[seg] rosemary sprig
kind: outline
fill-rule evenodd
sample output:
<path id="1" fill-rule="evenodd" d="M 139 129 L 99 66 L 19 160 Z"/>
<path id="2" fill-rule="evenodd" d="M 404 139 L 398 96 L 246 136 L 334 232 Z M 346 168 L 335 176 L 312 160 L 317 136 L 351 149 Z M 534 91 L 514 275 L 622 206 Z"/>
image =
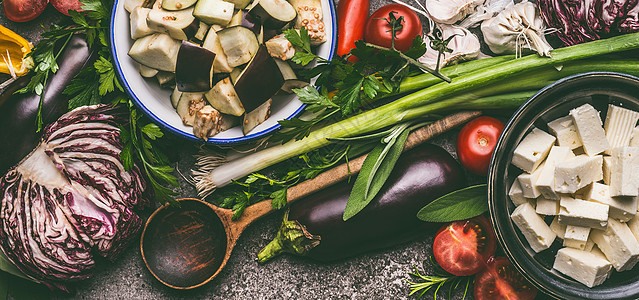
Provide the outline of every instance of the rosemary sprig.
<path id="1" fill-rule="evenodd" d="M 462 299 L 465 299 L 468 294 L 471 287 L 471 284 L 474 280 L 474 276 L 457 276 L 450 274 L 446 274 L 446 272 L 442 270 L 438 270 L 435 275 L 422 275 L 416 266 L 414 266 L 415 272 L 413 273 L 409 273 L 410 276 L 421 281 L 412 281 L 408 279 L 404 279 L 410 284 L 411 291 L 408 295 L 413 295 L 418 293 L 418 300 L 428 291 L 434 289 L 433 299 L 437 299 L 437 294 L 439 290 L 445 287 L 448 287 L 448 299 L 452 298 L 452 293 L 459 288 L 462 287 L 464 291 Z M 430 259 L 435 266 L 439 267 L 433 260 L 432 256 Z"/>

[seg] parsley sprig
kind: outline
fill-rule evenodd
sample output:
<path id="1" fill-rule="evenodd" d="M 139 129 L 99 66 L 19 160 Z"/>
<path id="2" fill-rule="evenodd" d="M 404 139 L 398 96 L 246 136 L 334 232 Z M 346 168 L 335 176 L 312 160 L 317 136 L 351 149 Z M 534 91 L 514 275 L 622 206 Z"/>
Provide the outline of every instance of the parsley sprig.
<path id="1" fill-rule="evenodd" d="M 45 87 L 50 76 L 58 71 L 57 59 L 75 34 L 84 34 L 88 45 L 98 52 L 97 58 L 93 64 L 80 71 L 62 93 L 71 97 L 68 106 L 69 110 L 86 105 L 103 104 L 126 105 L 130 113 L 128 124 L 120 127 L 122 141 L 125 146 L 120 155 L 127 171 L 137 166 L 144 174 L 158 201 L 176 203 L 172 196 L 178 194 L 165 185 L 178 187 L 178 183 L 168 159 L 156 146 L 163 134 L 159 127 L 138 113 L 117 77 L 107 38 L 111 10 L 114 4 L 112 0 L 81 0 L 83 12 L 69 11 L 70 17 L 63 20 L 61 24 L 53 25 L 42 35 L 43 39 L 36 45 L 31 53 L 35 63 L 32 76 L 29 82 L 19 93 L 34 93 L 42 97 Z M 38 131 L 43 128 L 41 115 L 42 101 L 40 101 L 37 118 Z"/>

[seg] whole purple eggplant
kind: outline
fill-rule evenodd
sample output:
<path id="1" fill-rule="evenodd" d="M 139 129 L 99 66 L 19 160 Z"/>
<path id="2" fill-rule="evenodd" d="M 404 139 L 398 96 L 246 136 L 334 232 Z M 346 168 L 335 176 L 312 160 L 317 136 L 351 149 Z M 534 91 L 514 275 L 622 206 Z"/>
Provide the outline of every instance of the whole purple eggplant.
<path id="1" fill-rule="evenodd" d="M 342 217 L 353 183 L 344 182 L 328 188 L 292 204 L 275 239 L 258 254 L 258 262 L 264 262 L 283 252 L 306 256 L 319 261 L 331 261 L 398 244 L 413 239 L 429 227 L 439 227 L 419 220 L 416 215 L 421 208 L 437 198 L 464 186 L 465 182 L 464 173 L 455 159 L 445 150 L 437 146 L 426 144 L 415 148 L 402 154 L 389 178 L 382 189 L 366 208 L 346 222 Z"/>
<path id="2" fill-rule="evenodd" d="M 28 83 L 29 77 L 21 77 L 6 88 L 0 95 L 0 144 L 8 147 L 0 156 L 0 175 L 6 173 L 8 169 L 16 164 L 36 147 L 40 140 L 42 132 L 36 133 L 36 119 L 40 97 L 33 93 L 23 94 L 13 94 Z M 68 111 L 68 95 L 63 95 L 62 91 L 68 86 L 73 78 L 85 67 L 92 64 L 95 54 L 88 46 L 83 36 L 77 34 L 70 41 L 58 59 L 59 70 L 54 74 L 50 75 L 42 97 L 43 104 L 42 109 L 42 118 L 45 125 L 53 122 Z"/>

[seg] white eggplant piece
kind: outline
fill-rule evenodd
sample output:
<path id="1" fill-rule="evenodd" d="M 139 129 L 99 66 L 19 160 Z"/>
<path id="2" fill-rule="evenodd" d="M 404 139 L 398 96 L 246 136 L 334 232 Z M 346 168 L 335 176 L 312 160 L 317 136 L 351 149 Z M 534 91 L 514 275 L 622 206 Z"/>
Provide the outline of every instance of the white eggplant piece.
<path id="1" fill-rule="evenodd" d="M 247 17 L 252 23 L 261 24 L 266 28 L 271 29 L 281 29 L 296 18 L 297 14 L 296 10 L 288 1 L 282 0 L 255 0 L 254 4 L 249 11 Z"/>
<path id="2" fill-rule="evenodd" d="M 142 76 L 146 78 L 148 78 L 153 77 L 157 75 L 159 71 L 156 69 L 151 68 L 144 65 L 140 64 L 138 68 L 141 75 Z"/>
<path id="3" fill-rule="evenodd" d="M 194 5 L 197 1 L 198 0 L 163 0 L 161 5 L 163 9 L 171 11 L 182 10 L 190 7 Z"/>
<path id="4" fill-rule="evenodd" d="M 294 28 L 299 29 L 303 26 L 307 29 L 311 40 L 311 45 L 319 45 L 327 41 L 326 35 L 325 24 L 323 18 L 323 13 L 321 0 L 291 0 L 290 2 L 297 12 L 297 16 Z"/>
<path id="5" fill-rule="evenodd" d="M 228 24 L 231 20 L 234 14 L 234 4 L 232 3 L 221 0 L 199 0 L 195 6 L 193 14 L 196 18 L 208 24 L 215 24 L 224 25 Z"/>
<path id="6" fill-rule="evenodd" d="M 242 72 L 243 69 L 238 67 L 234 68 L 233 69 L 229 74 L 231 81 L 234 85 L 236 83 L 239 76 Z"/>
<path id="7" fill-rule="evenodd" d="M 227 1 L 233 3 L 236 10 L 244 10 L 250 4 L 252 0 L 229 0 Z"/>
<path id="8" fill-rule="evenodd" d="M 268 40 L 265 45 L 269 53 L 272 57 L 277 58 L 284 61 L 291 59 L 295 55 L 296 51 L 295 47 L 290 42 L 285 36 L 284 34 L 280 34 Z"/>
<path id="9" fill-rule="evenodd" d="M 170 97 L 172 106 L 175 108 L 177 108 L 179 101 L 183 93 L 184 92 L 179 91 L 176 86 L 173 91 Z"/>
<path id="10" fill-rule="evenodd" d="M 468 15 L 475 11 L 476 7 L 483 4 L 485 0 L 425 0 L 425 7 L 432 20 L 441 24 L 453 24 L 463 19 Z"/>
<path id="11" fill-rule="evenodd" d="M 449 65 L 463 61 L 477 58 L 480 52 L 480 43 L 478 37 L 476 36 L 467 29 L 454 25 L 439 25 L 442 32 L 443 39 L 447 39 L 452 36 L 454 36 L 447 46 L 453 51 L 451 52 L 444 52 L 440 61 L 440 68 Z M 426 38 L 425 42 L 427 50 L 425 54 L 417 60 L 431 69 L 436 69 L 438 56 L 439 55 L 438 51 L 434 50 L 430 47 L 430 42 L 428 38 Z"/>
<path id="12" fill-rule="evenodd" d="M 163 87 L 172 87 L 175 83 L 175 73 L 171 72 L 163 71 L 161 71 L 155 76 L 158 81 L 159 85 Z"/>
<path id="13" fill-rule="evenodd" d="M 244 115 L 242 126 L 243 132 L 245 136 L 252 130 L 260 124 L 264 122 L 270 115 L 271 111 L 272 99 L 269 99 L 263 103 L 263 104 L 256 108 L 252 111 Z"/>
<path id="14" fill-rule="evenodd" d="M 160 33 L 156 33 L 136 40 L 127 54 L 139 63 L 151 68 L 165 71 L 174 72 L 176 67 L 177 57 L 178 51 L 180 46 L 180 42 L 172 38 L 168 34 Z"/>
<path id="15" fill-rule="evenodd" d="M 196 40 L 201 42 L 204 41 L 204 40 L 207 35 L 208 30 L 209 32 L 210 25 L 209 25 L 204 22 L 200 21 L 198 30 L 195 35 L 194 38 Z"/>
<path id="16" fill-rule="evenodd" d="M 130 34 L 132 39 L 137 39 L 154 33 L 154 31 L 148 27 L 147 20 L 148 15 L 151 9 L 139 6 L 134 8 L 130 15 Z"/>
<path id="17" fill-rule="evenodd" d="M 179 100 L 178 105 L 176 109 L 178 114 L 182 120 L 185 125 L 193 126 L 195 119 L 196 113 L 206 105 L 206 101 L 204 99 L 203 93 L 195 93 L 183 92 Z"/>
<path id="18" fill-rule="evenodd" d="M 216 31 L 221 30 L 221 28 L 217 29 L 220 26 L 216 25 L 212 25 L 206 36 L 202 45 L 203 48 L 207 49 L 216 54 L 213 65 L 215 73 L 230 73 L 234 68 L 229 66 L 226 54 L 225 54 Z"/>
<path id="19" fill-rule="evenodd" d="M 293 92 L 292 89 L 302 88 L 310 84 L 309 82 L 299 79 L 290 65 L 286 62 L 276 58 L 274 59 L 285 81 L 281 88 L 281 90 L 289 94 Z"/>
<path id="20" fill-rule="evenodd" d="M 216 109 L 209 105 L 205 105 L 204 107 L 197 111 L 194 120 L 193 129 L 193 133 L 195 136 L 204 140 L 207 140 L 209 136 L 213 136 L 219 132 L 219 125 L 222 118 L 222 114 Z"/>
<path id="21" fill-rule="evenodd" d="M 269 54 L 264 45 L 260 47 L 254 58 L 250 61 L 239 76 L 235 85 L 236 92 L 243 106 L 246 111 L 252 111 L 273 96 L 281 88 L 284 83 L 284 79 L 276 62 Z"/>
<path id="22" fill-rule="evenodd" d="M 133 11 L 136 7 L 140 7 L 151 8 L 153 3 L 152 1 L 148 0 L 124 0 L 123 6 L 127 12 L 132 13 Z"/>
<path id="23" fill-rule="evenodd" d="M 234 127 L 240 125 L 242 118 L 237 116 L 222 114 L 222 117 L 218 125 L 219 126 L 218 131 L 218 132 L 222 132 Z"/>
<path id="24" fill-rule="evenodd" d="M 224 79 L 217 82 L 212 89 L 205 94 L 207 101 L 215 108 L 224 114 L 228 114 L 236 116 L 241 116 L 245 111 L 243 106 L 229 77 Z"/>
<path id="25" fill-rule="evenodd" d="M 185 10 L 173 11 L 169 11 L 162 9 L 153 9 L 148 13 L 147 21 L 148 27 L 157 32 L 166 32 L 173 38 L 179 40 L 189 40 L 194 37 L 199 27 L 199 23 L 193 15 L 193 8 L 183 9 Z"/>
<path id="26" fill-rule="evenodd" d="M 256 35 L 248 28 L 241 26 L 231 26 L 217 32 L 218 37 L 222 48 L 227 57 L 228 65 L 231 67 L 235 67 L 249 62 L 257 52 L 259 48 L 259 44 Z"/>

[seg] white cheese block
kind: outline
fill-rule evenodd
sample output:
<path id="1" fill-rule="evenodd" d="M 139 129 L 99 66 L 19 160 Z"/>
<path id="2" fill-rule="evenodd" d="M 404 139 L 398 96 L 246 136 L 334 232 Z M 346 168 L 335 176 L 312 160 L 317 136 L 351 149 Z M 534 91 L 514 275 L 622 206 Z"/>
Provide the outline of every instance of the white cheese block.
<path id="1" fill-rule="evenodd" d="M 591 233 L 591 238 L 606 256 L 616 270 L 620 272 L 631 269 L 639 260 L 639 243 L 631 231 L 626 223 L 622 223 L 614 219 L 609 219 L 607 228 L 604 230 L 593 230 Z"/>
<path id="2" fill-rule="evenodd" d="M 516 208 L 511 215 L 512 220 L 522 233 L 528 242 L 533 251 L 538 252 L 549 248 L 555 239 L 556 235 L 544 221 L 535 211 L 529 203 L 524 203 Z"/>
<path id="3" fill-rule="evenodd" d="M 587 241 L 586 242 L 585 246 L 583 250 L 586 251 L 591 251 L 595 245 L 594 241 L 589 237 Z M 606 257 L 604 256 L 603 256 L 604 258 Z"/>
<path id="4" fill-rule="evenodd" d="M 611 154 L 612 159 L 611 161 L 610 196 L 639 196 L 639 147 L 634 147 L 626 146 L 612 149 Z"/>
<path id="5" fill-rule="evenodd" d="M 539 196 L 536 200 L 536 211 L 538 214 L 545 215 L 557 215 L 559 211 L 559 200 L 550 199 L 546 199 L 543 195 Z"/>
<path id="6" fill-rule="evenodd" d="M 571 225 L 599 229 L 605 229 L 608 222 L 608 213 L 609 209 L 608 205 L 598 203 L 579 199 L 574 199 L 570 197 L 562 195 L 562 199 L 560 200 L 559 223 L 567 225 Z"/>
<path id="7" fill-rule="evenodd" d="M 533 130 L 525 136 L 514 151 L 512 160 L 512 164 L 526 172 L 531 173 L 543 162 L 549 152 L 551 147 L 554 145 L 556 138 L 542 130 L 533 127 Z"/>
<path id="8" fill-rule="evenodd" d="M 610 104 L 609 103 L 606 119 L 604 125 L 604 129 L 611 149 L 618 147 L 628 146 L 631 139 L 633 130 L 639 120 L 639 113 L 631 110 Z"/>
<path id="9" fill-rule="evenodd" d="M 521 174 L 517 177 L 524 197 L 529 198 L 536 198 L 542 194 L 536 184 L 539 177 L 543 168 L 539 167 L 531 174 L 525 172 Z"/>
<path id="10" fill-rule="evenodd" d="M 600 181 L 603 177 L 603 168 L 602 170 L 603 158 L 599 155 L 596 156 L 580 155 L 557 163 L 555 169 L 555 191 L 561 193 L 574 193 L 578 190 L 588 185 L 593 182 Z"/>
<path id="11" fill-rule="evenodd" d="M 581 250 L 585 250 L 588 239 L 591 230 L 592 229 L 588 227 L 584 227 L 569 225 L 567 225 L 565 234 L 564 235 L 564 239 L 563 246 Z"/>
<path id="12" fill-rule="evenodd" d="M 611 171 L 612 161 L 612 157 L 610 156 L 604 156 L 603 159 L 603 178 L 604 184 L 609 185 L 610 185 Z"/>
<path id="13" fill-rule="evenodd" d="M 515 206 L 518 206 L 524 203 L 529 202 L 535 199 L 531 199 L 524 197 L 523 192 L 518 179 L 514 180 L 509 191 L 509 197 Z"/>
<path id="14" fill-rule="evenodd" d="M 588 251 L 602 258 L 607 260 L 607 259 L 604 253 L 595 245 Z"/>
<path id="15" fill-rule="evenodd" d="M 593 287 L 602 283 L 608 278 L 611 273 L 612 267 L 611 263 L 605 259 L 593 253 L 576 249 L 568 248 L 562 248 L 557 253 L 553 268 L 562 273 L 589 287 Z"/>
<path id="16" fill-rule="evenodd" d="M 570 115 L 572 118 L 580 138 L 583 144 L 584 150 L 589 156 L 593 156 L 610 149 L 610 145 L 606 137 L 605 132 L 602 126 L 602 122 L 598 111 L 589 104 L 585 104 L 570 111 Z"/>
<path id="17" fill-rule="evenodd" d="M 608 205 L 609 207 L 609 217 L 625 222 L 634 217 L 637 213 L 638 205 L 637 197 L 610 197 L 609 192 L 609 186 L 601 183 L 594 182 L 592 183 L 586 196 L 586 199 L 592 201 Z"/>
<path id="18" fill-rule="evenodd" d="M 638 241 L 639 241 L 639 215 L 635 215 L 635 217 L 630 220 L 626 223 L 633 234 Z"/>
<path id="19" fill-rule="evenodd" d="M 541 170 L 535 185 L 544 198 L 549 199 L 559 200 L 560 198 L 559 194 L 555 192 L 555 177 L 554 175 L 556 163 L 575 156 L 569 147 L 553 146 L 550 151 L 545 161 L 538 169 L 542 169 Z"/>
<path id="20" fill-rule="evenodd" d="M 632 137 L 630 141 L 629 146 L 639 146 L 639 126 L 638 126 L 634 128 L 632 132 Z"/>
<path id="21" fill-rule="evenodd" d="M 566 231 L 567 225 L 563 224 L 560 224 L 558 220 L 558 216 L 555 216 L 553 220 L 549 226 L 552 231 L 556 234 L 558 238 L 563 240 L 564 239 L 564 235 Z"/>
<path id="22" fill-rule="evenodd" d="M 580 138 L 575 127 L 571 116 L 565 116 L 548 123 L 548 127 L 550 132 L 557 138 L 557 142 L 559 146 L 563 146 L 568 147 L 571 149 L 575 149 L 582 146 L 582 143 Z"/>

